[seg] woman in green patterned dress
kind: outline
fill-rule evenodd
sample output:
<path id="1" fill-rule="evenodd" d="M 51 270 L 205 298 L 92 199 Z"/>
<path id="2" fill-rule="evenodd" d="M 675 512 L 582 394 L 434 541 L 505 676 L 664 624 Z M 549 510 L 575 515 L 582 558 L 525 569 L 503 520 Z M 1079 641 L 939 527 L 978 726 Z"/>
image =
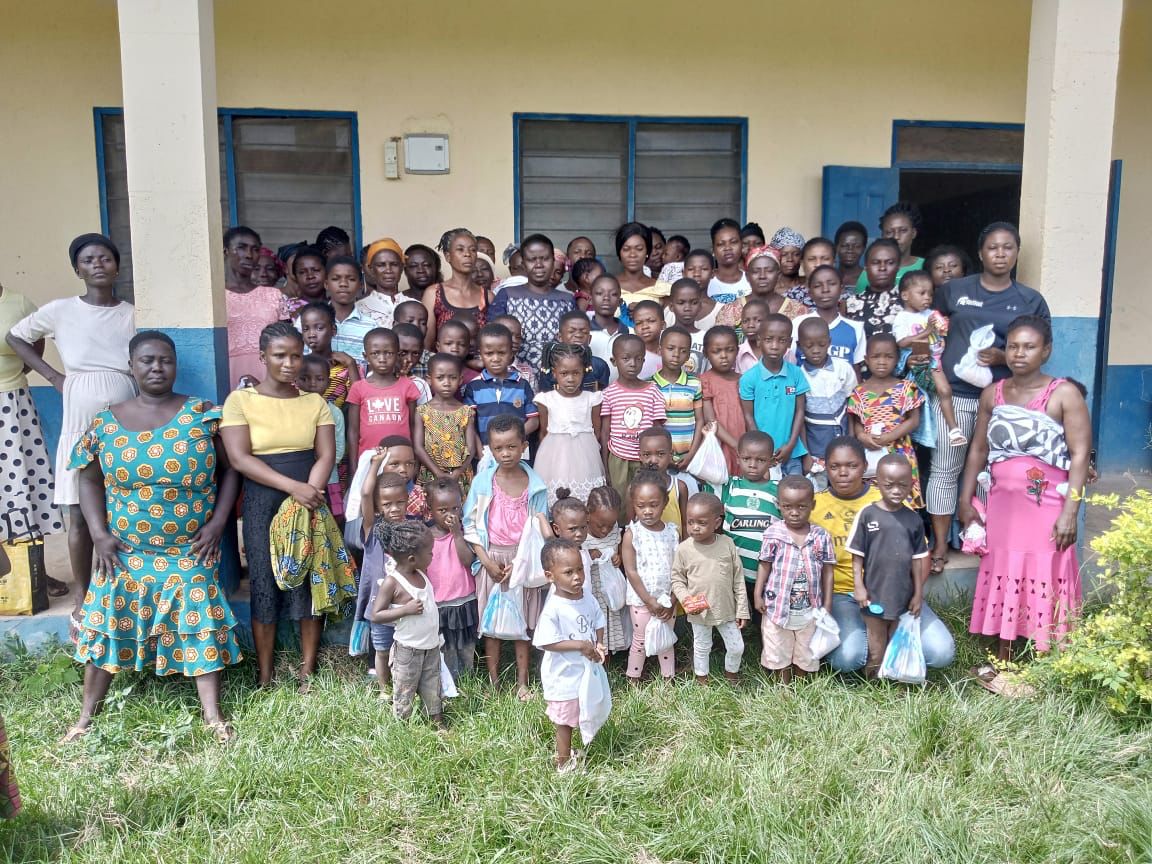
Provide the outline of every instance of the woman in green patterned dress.
<path id="1" fill-rule="evenodd" d="M 152 330 L 138 333 L 130 342 L 130 370 L 141 395 L 100 412 L 74 451 L 70 467 L 80 470 L 80 503 L 91 530 L 94 546 L 94 572 L 85 598 L 75 660 L 85 664 L 83 705 L 80 717 L 64 738 L 69 742 L 87 733 L 105 698 L 113 675 L 119 671 L 153 669 L 158 676 L 181 675 L 195 679 L 206 726 L 223 742 L 234 733 L 219 711 L 219 671 L 242 658 L 234 632 L 237 623 L 218 583 L 219 545 L 238 492 L 238 478 L 228 465 L 216 435 L 221 411 L 204 400 L 172 392 L 177 366 L 175 348 L 169 336 Z"/>

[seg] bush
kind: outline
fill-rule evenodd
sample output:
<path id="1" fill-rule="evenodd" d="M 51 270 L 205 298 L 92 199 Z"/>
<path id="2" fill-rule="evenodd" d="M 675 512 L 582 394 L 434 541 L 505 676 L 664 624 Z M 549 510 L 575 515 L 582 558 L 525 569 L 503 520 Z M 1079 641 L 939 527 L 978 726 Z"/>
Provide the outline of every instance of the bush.
<path id="1" fill-rule="evenodd" d="M 1093 496 L 1089 503 L 1118 510 L 1109 529 L 1090 542 L 1105 568 L 1099 580 L 1111 597 L 1105 606 L 1085 616 L 1060 648 L 1034 665 L 1031 673 L 1039 682 L 1074 688 L 1103 698 L 1112 711 L 1127 715 L 1152 715 L 1152 493 L 1140 490 L 1121 501 L 1118 496 Z"/>

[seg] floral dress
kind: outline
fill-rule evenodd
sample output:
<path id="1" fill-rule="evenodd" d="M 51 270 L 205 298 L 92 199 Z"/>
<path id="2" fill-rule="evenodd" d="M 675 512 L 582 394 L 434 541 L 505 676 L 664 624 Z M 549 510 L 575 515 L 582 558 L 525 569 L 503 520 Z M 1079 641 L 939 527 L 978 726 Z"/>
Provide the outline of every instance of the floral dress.
<path id="1" fill-rule="evenodd" d="M 137 431 L 124 429 L 110 410 L 101 412 L 75 447 L 69 467 L 79 470 L 98 458 L 103 471 L 108 529 L 128 549 L 118 553 L 119 567 L 111 577 L 94 572 L 84 602 L 75 659 L 111 672 L 152 668 L 157 675 L 199 676 L 239 662 L 241 654 L 234 631 L 238 624 L 218 584 L 217 564 L 197 563 L 191 548 L 193 535 L 212 518 L 216 498 L 214 437 L 220 420 L 220 409 L 190 397 L 171 420 L 156 429 Z"/>
<path id="2" fill-rule="evenodd" d="M 892 333 L 894 319 L 899 312 L 904 311 L 898 290 L 894 287 L 887 291 L 876 292 L 869 290 L 847 297 L 844 302 L 845 316 L 863 324 L 866 339 L 878 333 Z"/>
<path id="3" fill-rule="evenodd" d="M 459 476 L 462 495 L 466 498 L 473 476 L 470 456 L 467 445 L 466 431 L 473 416 L 473 406 L 462 405 L 449 413 L 436 408 L 429 403 L 417 406 L 416 411 L 424 426 L 424 448 L 429 457 L 443 470 L 450 471 L 464 465 L 468 466 Z M 434 481 L 434 476 L 428 468 L 422 466 L 419 483 L 424 484 Z"/>
<path id="4" fill-rule="evenodd" d="M 858 418 L 866 430 L 873 434 L 887 434 L 901 423 L 909 412 L 922 406 L 925 400 L 923 393 L 910 380 L 898 380 L 894 386 L 879 393 L 872 392 L 862 385 L 857 387 L 848 399 L 847 406 L 848 413 Z M 888 453 L 895 453 L 905 457 L 912 468 L 912 489 L 907 500 L 908 506 L 914 509 L 923 508 L 923 504 L 917 459 L 910 435 L 905 435 L 885 448 Z"/>

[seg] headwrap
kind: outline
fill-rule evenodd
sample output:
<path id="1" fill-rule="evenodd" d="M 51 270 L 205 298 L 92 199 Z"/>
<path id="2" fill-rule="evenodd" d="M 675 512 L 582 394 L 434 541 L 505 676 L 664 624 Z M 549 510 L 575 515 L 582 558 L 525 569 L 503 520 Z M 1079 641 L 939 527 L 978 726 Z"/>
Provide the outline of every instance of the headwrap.
<path id="1" fill-rule="evenodd" d="M 364 258 L 365 265 L 370 264 L 375 255 L 379 252 L 385 250 L 394 252 L 400 259 L 401 263 L 405 263 L 405 256 L 402 248 L 398 242 L 388 236 L 377 240 L 370 244 L 367 249 Z"/>
<path id="2" fill-rule="evenodd" d="M 494 279 L 496 276 L 496 266 L 492 258 L 486 253 L 478 250 L 476 254 L 477 258 L 485 261 L 491 269 Z"/>
<path id="3" fill-rule="evenodd" d="M 514 243 L 510 243 L 504 248 L 502 255 L 502 260 L 505 265 L 508 265 L 513 255 L 520 251 L 519 246 Z"/>
<path id="4" fill-rule="evenodd" d="M 774 233 L 769 243 L 769 245 L 779 250 L 789 247 L 803 248 L 806 239 L 800 233 L 789 227 L 782 227 Z"/>
<path id="5" fill-rule="evenodd" d="M 80 252 L 88 246 L 99 245 L 108 249 L 111 253 L 118 268 L 121 260 L 121 256 L 117 246 L 107 236 L 97 233 L 88 233 L 77 237 L 69 244 L 69 259 L 74 270 L 77 266 L 77 262 Z"/>
<path id="6" fill-rule="evenodd" d="M 284 264 L 280 261 L 277 253 L 270 248 L 265 246 L 261 246 L 258 252 L 258 258 L 263 257 L 268 257 L 272 259 L 279 275 L 284 275 Z"/>
<path id="7" fill-rule="evenodd" d="M 744 260 L 745 268 L 750 267 L 752 263 L 756 258 L 763 257 L 769 257 L 775 260 L 778 265 L 780 264 L 780 257 L 779 250 L 773 245 L 755 247 L 749 250 Z M 774 235 L 773 240 L 777 238 Z"/>

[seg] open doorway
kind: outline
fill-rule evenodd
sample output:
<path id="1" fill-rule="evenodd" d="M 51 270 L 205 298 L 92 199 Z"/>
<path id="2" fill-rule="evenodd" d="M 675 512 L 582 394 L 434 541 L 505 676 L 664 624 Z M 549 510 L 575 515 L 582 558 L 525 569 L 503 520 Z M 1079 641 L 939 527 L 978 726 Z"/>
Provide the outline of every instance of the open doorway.
<path id="1" fill-rule="evenodd" d="M 980 172 L 900 169 L 898 198 L 918 204 L 923 216 L 923 223 L 914 246 L 914 253 L 923 256 L 936 245 L 947 243 L 960 246 L 976 261 L 976 241 L 981 229 L 991 222 L 1002 220 L 1018 225 L 1021 184 L 1021 175 L 1017 172 Z"/>

